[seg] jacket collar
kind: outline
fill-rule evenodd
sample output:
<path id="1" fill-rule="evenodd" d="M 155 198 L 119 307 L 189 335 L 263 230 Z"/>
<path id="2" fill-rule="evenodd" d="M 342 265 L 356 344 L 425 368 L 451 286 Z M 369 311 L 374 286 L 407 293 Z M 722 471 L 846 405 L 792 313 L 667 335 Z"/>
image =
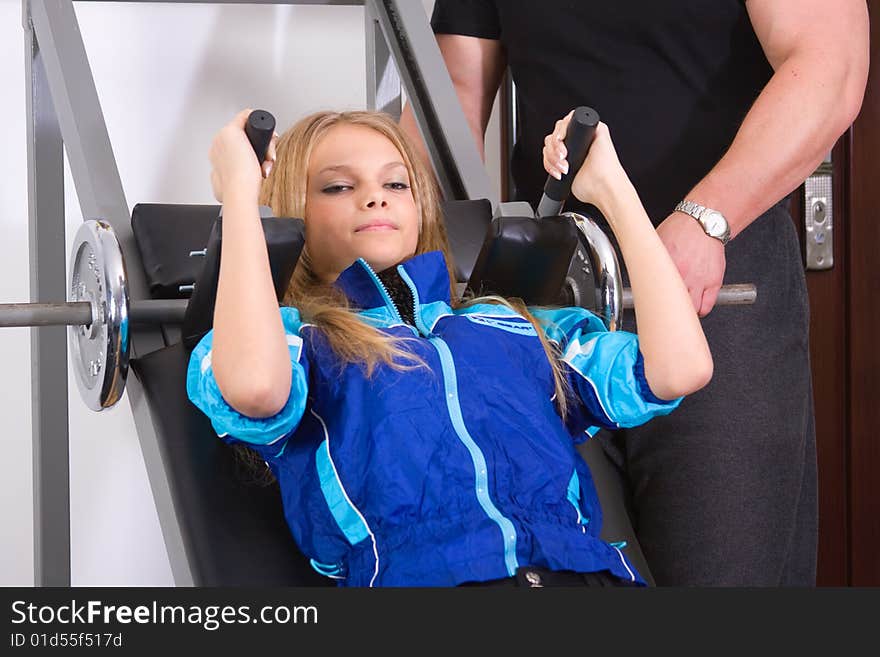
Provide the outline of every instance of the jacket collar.
<path id="1" fill-rule="evenodd" d="M 441 251 L 437 250 L 415 256 L 396 266 L 404 280 L 408 279 L 415 285 L 419 303 L 424 304 L 440 301 L 450 304 L 450 282 L 445 259 Z M 353 305 L 359 309 L 366 310 L 387 305 L 385 294 L 381 283 L 370 265 L 362 259 L 358 259 L 339 275 L 334 285 L 342 291 Z"/>

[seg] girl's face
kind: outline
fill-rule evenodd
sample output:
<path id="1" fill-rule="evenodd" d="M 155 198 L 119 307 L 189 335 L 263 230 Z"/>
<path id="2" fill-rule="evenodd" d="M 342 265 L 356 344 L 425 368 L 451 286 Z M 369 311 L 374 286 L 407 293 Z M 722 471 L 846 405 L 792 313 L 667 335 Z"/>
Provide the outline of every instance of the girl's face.
<path id="1" fill-rule="evenodd" d="M 414 255 L 418 240 L 419 220 L 407 170 L 402 157 L 392 142 L 382 134 L 368 127 L 340 123 L 330 129 L 314 147 L 309 161 L 305 216 L 306 228 L 306 242 L 315 272 L 322 279 L 332 281 L 358 258 L 365 259 L 377 273 Z"/>

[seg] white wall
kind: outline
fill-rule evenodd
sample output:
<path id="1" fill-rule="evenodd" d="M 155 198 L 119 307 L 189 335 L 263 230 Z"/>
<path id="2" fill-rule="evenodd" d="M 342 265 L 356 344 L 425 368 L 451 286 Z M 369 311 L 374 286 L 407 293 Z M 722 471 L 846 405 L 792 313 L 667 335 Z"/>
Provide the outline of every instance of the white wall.
<path id="1" fill-rule="evenodd" d="M 207 150 L 213 133 L 239 109 L 248 106 L 269 109 L 285 127 L 307 112 L 324 108 L 362 108 L 365 102 L 363 9 L 355 7 L 322 7 L 77 3 L 77 15 L 129 207 L 138 202 L 211 203 Z M 74 586 L 157 586 L 174 585 L 127 397 L 112 409 L 96 414 L 85 409 L 70 379 L 71 574 Z M 0 389 L 0 413 L 5 425 L 0 441 L 5 467 L 0 482 L 0 585 L 33 586 L 33 547 L 29 329 L 1 329 L 0 360 L 4 365 Z M 27 157 L 26 153 L 24 53 L 20 0 L 0 0 L 0 121 L 5 135 L 0 165 L 0 220 L 6 253 L 0 260 L 0 302 L 28 300 Z M 68 245 L 82 220 L 70 172 L 66 173 L 66 225 Z M 487 146 L 491 176 L 498 187 L 497 120 L 494 116 Z M 434 0 L 422 0 L 427 12 Z"/>

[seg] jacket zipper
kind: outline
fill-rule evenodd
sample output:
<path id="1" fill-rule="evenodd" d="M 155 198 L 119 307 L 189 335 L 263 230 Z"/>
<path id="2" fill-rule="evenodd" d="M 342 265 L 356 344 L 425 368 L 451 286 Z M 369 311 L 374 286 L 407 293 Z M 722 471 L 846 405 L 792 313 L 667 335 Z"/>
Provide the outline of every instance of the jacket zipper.
<path id="1" fill-rule="evenodd" d="M 385 301 L 387 307 L 391 309 L 395 316 L 401 323 L 405 323 L 387 288 L 367 261 L 363 259 L 359 259 L 359 261 L 366 269 L 380 289 Z"/>
<path id="2" fill-rule="evenodd" d="M 412 294 L 414 307 L 414 320 L 418 331 L 427 338 L 437 351 L 439 356 L 443 375 L 447 409 L 454 428 L 460 440 L 468 450 L 471 456 L 475 471 L 476 495 L 479 503 L 489 518 L 497 524 L 502 534 L 504 549 L 505 565 L 510 576 L 514 576 L 519 566 L 516 555 L 516 530 L 512 522 L 504 516 L 491 500 L 488 490 L 487 466 L 484 455 L 469 433 L 464 422 L 458 397 L 456 372 L 450 349 L 445 341 L 431 333 L 423 323 L 418 312 L 418 295 L 416 286 L 401 264 L 396 269 Z"/>

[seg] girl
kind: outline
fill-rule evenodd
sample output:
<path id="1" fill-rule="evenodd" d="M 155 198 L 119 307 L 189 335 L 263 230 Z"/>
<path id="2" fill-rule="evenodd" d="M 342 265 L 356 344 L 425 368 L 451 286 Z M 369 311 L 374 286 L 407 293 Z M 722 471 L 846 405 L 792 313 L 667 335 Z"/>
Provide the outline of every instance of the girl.
<path id="1" fill-rule="evenodd" d="M 634 426 L 675 408 L 682 396 L 703 387 L 711 377 L 712 359 L 685 287 L 619 163 L 606 127 L 600 124 L 587 159 L 572 183 L 572 194 L 598 206 L 611 223 L 629 270 L 640 335 L 606 331 L 596 316 L 581 308 L 527 309 L 519 302 L 487 297 L 464 303 L 455 298 L 450 255 L 433 180 L 395 123 L 388 116 L 373 112 L 320 113 L 304 118 L 272 145 L 263 175 L 243 131 L 248 109 L 217 133 L 211 151 L 213 188 L 223 205 L 224 237 L 213 329 L 192 352 L 186 385 L 190 399 L 210 418 L 220 438 L 255 449 L 278 480 L 288 524 L 300 548 L 318 571 L 348 586 L 438 586 L 511 581 L 527 567 L 531 585 L 543 574 L 575 574 L 594 584 L 644 583 L 619 549 L 600 540 L 601 513 L 588 469 L 574 446 L 601 427 Z M 276 216 L 304 217 L 307 241 L 279 313 L 258 212 L 259 203 L 270 205 Z M 550 138 L 544 156 L 557 158 Z M 562 135 L 567 117 L 556 128 Z"/>

